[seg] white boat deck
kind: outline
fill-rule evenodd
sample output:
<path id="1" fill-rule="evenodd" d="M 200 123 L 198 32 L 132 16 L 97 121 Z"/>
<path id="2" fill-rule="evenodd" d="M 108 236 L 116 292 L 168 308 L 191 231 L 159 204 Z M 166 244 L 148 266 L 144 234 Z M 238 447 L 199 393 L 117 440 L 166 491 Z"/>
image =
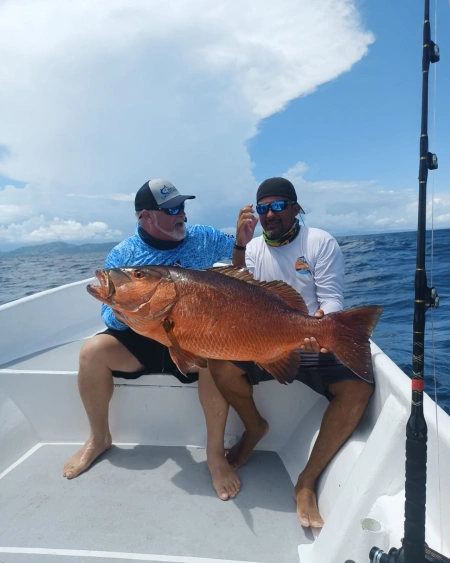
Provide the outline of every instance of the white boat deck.
<path id="1" fill-rule="evenodd" d="M 306 537 L 296 518 L 291 481 L 278 455 L 272 452 L 256 452 L 247 466 L 239 472 L 245 484 L 235 500 L 223 502 L 216 497 L 212 488 L 203 449 L 139 445 L 115 446 L 101 457 L 88 472 L 71 481 L 61 478 L 61 469 L 74 450 L 74 445 L 47 445 L 39 447 L 0 480 L 0 561 L 7 563 L 30 563 L 36 561 L 37 549 L 49 550 L 43 560 L 48 562 L 51 548 L 74 554 L 91 552 L 142 554 L 149 556 L 148 561 L 159 561 L 158 556 L 173 557 L 174 563 L 187 554 L 195 561 L 208 561 L 216 559 L 273 563 L 295 563 L 298 559 L 298 544 L 311 542 L 312 536 Z M 66 561 L 68 556 L 61 553 L 52 557 L 51 561 Z M 4 547 L 16 547 L 18 553 L 1 553 Z M 80 557 L 80 561 L 93 560 L 97 557 Z M 26 554 L 26 548 L 31 548 L 34 554 Z"/>
<path id="2" fill-rule="evenodd" d="M 114 445 L 85 473 L 73 480 L 64 479 L 61 474 L 65 462 L 80 446 L 74 443 L 39 443 L 29 450 L 18 464 L 11 466 L 0 475 L 0 562 L 5 563 L 27 563 L 43 561 L 94 561 L 98 559 L 116 561 L 120 554 L 128 554 L 123 561 L 134 559 L 138 553 L 145 561 L 202 562 L 217 560 L 263 563 L 294 563 L 298 561 L 298 544 L 313 542 L 311 530 L 304 530 L 298 523 L 291 479 L 277 453 L 259 450 L 239 472 L 243 487 L 236 499 L 225 502 L 218 499 L 213 490 L 204 448 L 134 444 Z M 74 379 L 78 364 L 78 357 L 83 341 L 75 341 L 42 351 L 0 366 L 1 373 L 47 374 Z M 168 385 L 181 385 L 173 376 L 160 375 L 143 378 L 162 380 Z M 134 387 L 137 382 L 116 379 L 115 384 Z M 143 387 L 142 377 L 139 386 Z"/>

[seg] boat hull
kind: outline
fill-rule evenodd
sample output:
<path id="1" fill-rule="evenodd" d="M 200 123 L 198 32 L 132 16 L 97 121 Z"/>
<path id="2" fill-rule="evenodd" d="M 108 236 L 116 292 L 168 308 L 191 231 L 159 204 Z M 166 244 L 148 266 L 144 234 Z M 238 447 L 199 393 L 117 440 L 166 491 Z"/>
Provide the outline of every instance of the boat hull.
<path id="1" fill-rule="evenodd" d="M 10 499 L 13 488 L 25 491 L 18 506 L 11 499 L 2 529 L 9 533 L 0 537 L 0 553 L 5 561 L 39 561 L 37 549 L 61 549 L 51 560 L 65 560 L 64 550 L 77 550 L 73 556 L 90 557 L 89 553 L 140 553 L 154 556 L 153 561 L 211 561 L 215 559 L 268 562 L 278 553 L 278 561 L 316 563 L 366 560 L 372 543 L 386 550 L 399 544 L 403 536 L 405 428 L 410 408 L 410 380 L 375 344 L 371 343 L 376 382 L 376 390 L 360 425 L 320 478 L 317 489 L 320 509 L 326 523 L 318 538 L 302 530 L 296 519 L 292 487 L 314 444 L 327 401 L 297 381 L 288 387 L 270 381 L 255 387 L 255 402 L 272 427 L 250 462 L 239 472 L 244 486 L 234 502 L 224 503 L 215 498 L 205 463 L 206 430 L 195 384 L 184 385 L 168 374 L 146 375 L 134 381 L 116 379 L 110 410 L 111 429 L 116 447 L 107 452 L 93 468 L 72 482 L 61 478 L 62 463 L 88 437 L 88 425 L 77 387 L 78 353 L 85 339 L 102 329 L 98 304 L 86 294 L 87 280 L 0 306 L 0 326 L 10 326 L 0 358 L 0 436 L 0 497 Z M 444 554 L 450 556 L 449 537 L 441 538 L 441 530 L 450 530 L 450 484 L 446 476 L 450 461 L 450 418 L 426 396 L 424 410 L 428 426 L 427 542 Z M 136 534 L 107 550 L 110 529 L 97 522 L 101 505 L 111 522 L 137 522 Z M 177 505 L 185 523 L 194 497 L 209 501 L 197 503 L 191 517 L 202 534 L 180 533 L 181 523 L 167 526 Z M 73 535 L 82 540 L 68 540 L 67 523 L 49 499 L 55 497 L 78 509 Z M 42 518 L 53 531 L 49 537 L 20 536 L 21 524 L 32 528 Z M 236 414 L 231 411 L 226 430 L 226 441 L 230 446 L 244 430 Z M 143 510 L 143 504 L 160 511 L 167 499 L 179 496 L 169 514 L 162 511 L 159 523 Z M 82 494 L 97 498 L 84 523 L 80 510 Z M 286 530 L 281 548 L 271 531 L 268 522 L 276 520 Z M 211 528 L 212 520 L 221 528 L 215 542 L 203 541 L 204 551 L 197 545 Z M 148 522 L 149 538 L 142 542 L 141 520 Z M 226 547 L 227 542 L 243 549 Z M 265 540 L 271 536 L 272 549 Z"/>

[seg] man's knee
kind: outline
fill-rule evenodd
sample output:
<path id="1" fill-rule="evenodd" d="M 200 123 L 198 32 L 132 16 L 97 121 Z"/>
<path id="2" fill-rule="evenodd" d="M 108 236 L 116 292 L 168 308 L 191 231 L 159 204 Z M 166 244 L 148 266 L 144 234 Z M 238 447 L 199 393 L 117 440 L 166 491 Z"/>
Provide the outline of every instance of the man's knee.
<path id="1" fill-rule="evenodd" d="M 208 368 L 211 375 L 216 383 L 224 383 L 230 380 L 230 378 L 234 378 L 239 377 L 245 375 L 245 372 L 244 372 L 230 361 L 222 360 L 208 359 Z"/>
<path id="2" fill-rule="evenodd" d="M 96 335 L 86 341 L 80 352 L 79 361 L 81 368 L 97 362 L 101 362 L 106 359 L 109 349 L 114 345 L 114 341 L 118 342 L 114 337 L 107 335 Z"/>
<path id="3" fill-rule="evenodd" d="M 329 391 L 336 397 L 355 406 L 365 407 L 368 403 L 374 391 L 374 386 L 362 380 L 349 380 L 347 381 L 342 381 L 329 386 Z"/>
<path id="4" fill-rule="evenodd" d="M 208 359 L 207 368 L 211 374 L 214 378 L 219 377 L 233 365 L 231 362 L 224 360 Z"/>

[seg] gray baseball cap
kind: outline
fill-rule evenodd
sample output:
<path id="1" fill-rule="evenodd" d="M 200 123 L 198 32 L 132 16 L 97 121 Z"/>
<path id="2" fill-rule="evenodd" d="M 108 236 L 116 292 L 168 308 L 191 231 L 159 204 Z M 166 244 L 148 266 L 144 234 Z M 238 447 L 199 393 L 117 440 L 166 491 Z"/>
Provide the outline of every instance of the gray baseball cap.
<path id="1" fill-rule="evenodd" d="M 175 187 L 170 181 L 163 179 L 152 179 L 144 184 L 138 191 L 135 198 L 135 211 L 141 211 L 145 209 L 150 210 L 164 209 L 176 207 L 188 199 L 193 199 L 196 197 L 192 195 L 181 195 Z"/>

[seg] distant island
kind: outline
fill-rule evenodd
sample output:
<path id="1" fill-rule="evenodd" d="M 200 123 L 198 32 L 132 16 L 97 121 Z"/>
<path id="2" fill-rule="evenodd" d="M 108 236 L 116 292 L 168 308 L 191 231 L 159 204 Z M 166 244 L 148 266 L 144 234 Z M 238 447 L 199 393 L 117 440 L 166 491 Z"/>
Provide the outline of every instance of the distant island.
<path id="1" fill-rule="evenodd" d="M 13 250 L 0 252 L 0 259 L 4 258 L 26 256 L 59 255 L 68 255 L 98 253 L 96 252 L 108 253 L 112 248 L 118 244 L 117 242 L 97 243 L 91 243 L 78 245 L 64 242 L 55 242 L 39 245 L 19 247 Z"/>
<path id="2" fill-rule="evenodd" d="M 92 243 L 78 244 L 68 243 L 59 241 L 59 242 L 46 243 L 38 245 L 25 246 L 9 250 L 0 251 L 0 259 L 19 257 L 36 256 L 89 254 L 96 253 L 104 253 L 106 256 L 112 248 L 118 244 L 118 242 Z M 409 237 L 415 235 L 415 231 L 385 231 L 387 232 L 370 234 L 366 233 L 356 233 L 352 235 L 336 235 L 337 241 L 341 244 L 347 240 L 355 237 L 368 238 L 393 235 Z M 435 229 L 436 233 L 442 234 L 450 229 Z M 427 230 L 427 239 L 431 235 L 431 231 Z"/>

